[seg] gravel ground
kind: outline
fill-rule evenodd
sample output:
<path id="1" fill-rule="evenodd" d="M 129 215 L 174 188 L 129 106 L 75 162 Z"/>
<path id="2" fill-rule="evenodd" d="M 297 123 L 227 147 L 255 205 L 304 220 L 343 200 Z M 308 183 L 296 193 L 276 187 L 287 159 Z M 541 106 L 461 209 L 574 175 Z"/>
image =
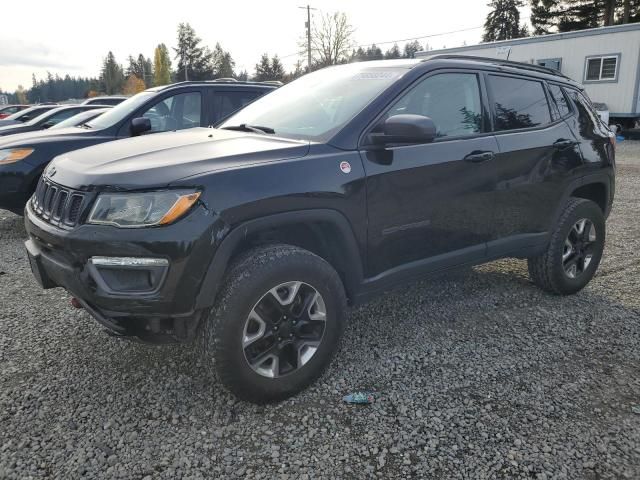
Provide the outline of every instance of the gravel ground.
<path id="1" fill-rule="evenodd" d="M 598 275 L 584 291 L 566 299 L 543 294 L 529 282 L 524 261 L 505 260 L 393 292 L 351 312 L 341 353 L 320 382 L 295 398 L 276 405 L 260 407 L 239 402 L 205 377 L 191 349 L 183 346 L 148 347 L 107 337 L 85 312 L 71 309 L 67 295 L 60 289 L 41 291 L 32 279 L 22 246 L 25 233 L 19 218 L 0 210 L 0 478 L 130 478 L 134 479 L 213 478 L 585 478 L 640 478 L 640 255 L 640 141 L 620 144 L 617 200 L 610 220 L 606 253 Z M 359 388 L 378 391 L 376 404 L 362 407 L 344 405 L 340 397 Z"/>

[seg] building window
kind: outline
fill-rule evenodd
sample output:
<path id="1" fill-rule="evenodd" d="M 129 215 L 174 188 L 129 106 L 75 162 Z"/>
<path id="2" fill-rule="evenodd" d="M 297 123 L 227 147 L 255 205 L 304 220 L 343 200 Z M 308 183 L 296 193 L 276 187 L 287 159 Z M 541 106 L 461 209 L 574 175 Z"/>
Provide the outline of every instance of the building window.
<path id="1" fill-rule="evenodd" d="M 585 81 L 616 81 L 618 68 L 619 55 L 609 55 L 611 56 L 589 57 L 586 60 Z"/>

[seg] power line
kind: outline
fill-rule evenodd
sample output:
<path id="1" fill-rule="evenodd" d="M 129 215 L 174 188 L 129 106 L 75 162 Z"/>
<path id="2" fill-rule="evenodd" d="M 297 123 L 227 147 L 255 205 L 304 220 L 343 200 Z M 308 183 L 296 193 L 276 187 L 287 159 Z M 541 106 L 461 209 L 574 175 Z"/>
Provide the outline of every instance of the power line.
<path id="1" fill-rule="evenodd" d="M 373 42 L 364 44 L 356 45 L 354 48 L 368 47 L 374 45 L 382 45 L 423 39 L 430 38 L 464 32 L 476 30 L 484 28 L 484 26 L 476 26 L 478 27 L 473 27 L 462 29 L 420 36 L 393 40 L 381 42 Z M 297 52 L 280 57 L 282 59 L 301 54 Z M 528 16 L 521 19 L 521 21 L 527 21 L 530 17 Z"/>

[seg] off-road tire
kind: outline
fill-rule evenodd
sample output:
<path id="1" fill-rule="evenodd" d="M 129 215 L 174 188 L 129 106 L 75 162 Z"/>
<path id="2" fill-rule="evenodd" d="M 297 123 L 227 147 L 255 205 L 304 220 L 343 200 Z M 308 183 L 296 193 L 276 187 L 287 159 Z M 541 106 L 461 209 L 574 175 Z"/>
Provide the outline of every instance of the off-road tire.
<path id="1" fill-rule="evenodd" d="M 598 267 L 603 253 L 605 238 L 605 221 L 603 213 L 599 206 L 592 201 L 584 199 L 571 197 L 568 201 L 556 224 L 546 251 L 539 255 L 528 259 L 528 269 L 531 280 L 539 287 L 548 292 L 559 295 L 568 295 L 576 293 L 585 287 L 593 277 Z M 571 229 L 579 219 L 588 219 L 596 229 L 596 240 L 594 246 L 593 257 L 588 267 L 577 278 L 571 278 L 565 273 L 562 258 L 565 241 Z"/>
<path id="2" fill-rule="evenodd" d="M 336 351 L 343 331 L 346 306 L 346 297 L 341 279 L 332 266 L 320 257 L 306 250 L 286 244 L 277 244 L 257 248 L 247 252 L 234 261 L 226 276 L 213 308 L 202 329 L 202 355 L 205 366 L 227 389 L 243 400 L 255 403 L 266 403 L 285 399 L 299 392 L 312 383 L 322 374 Z M 253 370 L 246 359 L 242 341 L 244 334 L 245 322 L 256 304 L 269 290 L 281 284 L 292 281 L 304 282 L 313 286 L 322 297 L 326 306 L 326 322 L 323 337 L 319 346 L 308 362 L 289 374 L 276 378 L 266 378 Z"/>

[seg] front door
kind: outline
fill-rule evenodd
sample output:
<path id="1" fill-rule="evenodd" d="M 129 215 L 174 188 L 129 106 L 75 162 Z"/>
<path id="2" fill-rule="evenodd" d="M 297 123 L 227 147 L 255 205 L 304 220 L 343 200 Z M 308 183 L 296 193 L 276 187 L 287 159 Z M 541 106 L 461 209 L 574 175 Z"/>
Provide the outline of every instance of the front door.
<path id="1" fill-rule="evenodd" d="M 487 239 L 491 237 L 492 191 L 495 184 L 492 160 L 498 149 L 494 136 L 487 132 L 486 118 L 479 74 L 466 71 L 449 71 L 430 75 L 420 81 L 391 106 L 373 129 L 377 130 L 386 118 L 399 114 L 417 114 L 431 117 L 437 128 L 437 139 L 429 144 L 394 146 L 382 150 L 370 149 L 361 151 L 367 176 L 368 216 L 368 274 L 370 278 L 382 277 L 399 269 L 413 267 L 434 270 L 455 264 L 477 261 L 484 258 Z"/>

